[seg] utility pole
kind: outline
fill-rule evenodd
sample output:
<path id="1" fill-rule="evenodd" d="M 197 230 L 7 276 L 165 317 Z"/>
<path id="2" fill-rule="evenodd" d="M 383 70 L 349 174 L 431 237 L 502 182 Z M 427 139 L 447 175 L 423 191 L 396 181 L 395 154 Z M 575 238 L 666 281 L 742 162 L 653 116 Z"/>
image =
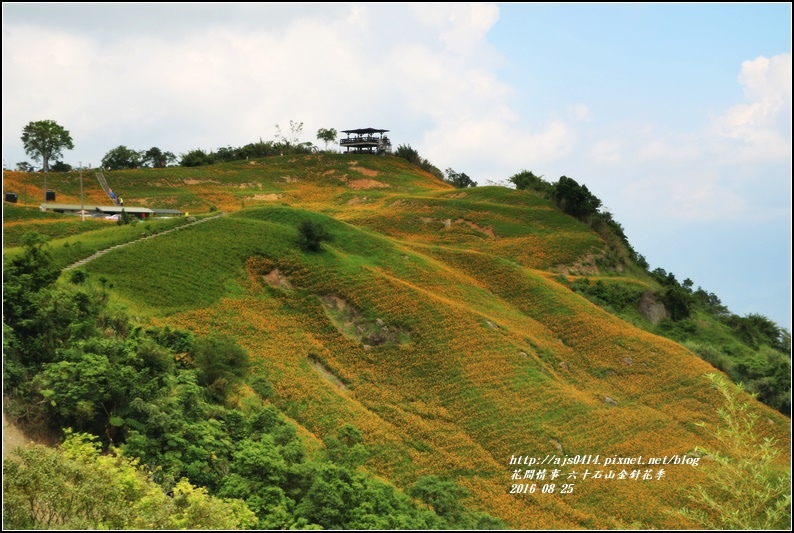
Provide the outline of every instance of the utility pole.
<path id="1" fill-rule="evenodd" d="M 85 218 L 84 202 L 83 187 L 83 175 L 82 164 L 80 160 L 79 164 L 80 168 L 80 185 L 81 207 L 81 222 L 84 222 Z"/>

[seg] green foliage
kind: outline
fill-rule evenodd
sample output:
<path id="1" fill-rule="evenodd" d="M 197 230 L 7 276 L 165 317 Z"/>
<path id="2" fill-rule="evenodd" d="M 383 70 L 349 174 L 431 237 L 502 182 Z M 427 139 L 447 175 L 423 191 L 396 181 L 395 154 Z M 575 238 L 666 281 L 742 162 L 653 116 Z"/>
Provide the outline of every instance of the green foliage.
<path id="1" fill-rule="evenodd" d="M 443 480 L 435 476 L 423 476 L 416 481 L 408 490 L 409 495 L 420 500 L 431 507 L 438 515 L 451 520 L 453 523 L 459 521 L 462 515 L 464 508 L 460 500 L 468 496 L 468 491 L 453 482 Z"/>
<path id="2" fill-rule="evenodd" d="M 248 144 L 239 148 L 227 147 L 219 148 L 215 153 L 213 157 L 216 161 L 228 162 L 238 160 L 244 160 L 256 158 L 262 158 L 279 154 L 279 150 L 272 141 L 263 142 L 261 138 L 258 142 Z"/>
<path id="3" fill-rule="evenodd" d="M 587 220 L 591 216 L 596 214 L 601 205 L 601 201 L 590 192 L 586 185 L 580 185 L 574 180 L 563 175 L 552 187 L 550 195 L 564 212 L 583 221 Z"/>
<path id="4" fill-rule="evenodd" d="M 16 529 L 232 529 L 249 528 L 257 522 L 254 515 L 241 500 L 224 501 L 209 495 L 205 489 L 193 487 L 186 479 L 177 484 L 170 496 L 154 483 L 136 461 L 128 459 L 119 453 L 102 455 L 95 436 L 67 433 L 67 439 L 56 450 L 40 445 L 14 449 L 12 458 L 4 459 L 3 492 L 3 528 Z"/>
<path id="5" fill-rule="evenodd" d="M 324 128 L 320 128 L 317 132 L 317 139 L 325 142 L 325 149 L 328 150 L 328 143 L 336 142 L 337 135 L 337 131 L 333 128 L 328 129 Z"/>
<path id="6" fill-rule="evenodd" d="M 72 166 L 61 161 L 56 161 L 50 166 L 51 170 L 58 172 L 69 172 L 72 170 Z"/>
<path id="7" fill-rule="evenodd" d="M 137 217 L 128 213 L 122 208 L 121 212 L 117 221 L 117 225 L 121 226 L 125 225 L 136 224 L 138 221 Z"/>
<path id="8" fill-rule="evenodd" d="M 582 278 L 571 284 L 571 289 L 578 293 L 582 294 L 601 307 L 611 310 L 612 312 L 619 313 L 628 308 L 632 308 L 637 305 L 643 293 L 647 290 L 646 286 L 615 282 L 606 282 L 599 280 L 593 284 L 586 278 Z"/>
<path id="9" fill-rule="evenodd" d="M 409 145 L 407 143 L 406 145 L 400 144 L 394 152 L 394 156 L 402 158 L 414 164 L 419 165 L 421 161 L 421 158 L 418 152 Z"/>
<path id="10" fill-rule="evenodd" d="M 141 164 L 145 167 L 162 168 L 174 163 L 176 161 L 176 157 L 173 153 L 168 151 L 164 152 L 157 147 L 153 147 L 143 153 L 141 160 Z"/>
<path id="11" fill-rule="evenodd" d="M 436 514 L 445 520 L 450 527 L 461 529 L 493 530 L 506 529 L 506 525 L 499 520 L 485 513 L 472 512 L 463 505 L 462 500 L 470 495 L 468 491 L 453 481 L 445 480 L 433 475 L 420 477 L 407 491 L 410 496 L 418 499 L 432 508 Z"/>
<path id="12" fill-rule="evenodd" d="M 400 145 L 394 152 L 394 156 L 405 159 L 441 180 L 444 180 L 445 176 L 440 170 L 426 159 L 420 156 L 418 152 L 409 145 Z"/>
<path id="13" fill-rule="evenodd" d="M 46 238 L 36 233 L 26 233 L 23 238 L 25 252 L 5 263 L 3 271 L 3 314 L 4 328 L 8 327 L 21 342 L 15 345 L 15 349 L 3 353 L 25 366 L 34 361 L 38 362 L 50 357 L 50 353 L 41 353 L 42 346 L 36 340 L 46 333 L 45 324 L 41 322 L 44 305 L 42 301 L 47 289 L 53 285 L 59 274 L 59 270 L 53 266 L 52 255 L 46 247 Z"/>
<path id="14" fill-rule="evenodd" d="M 318 252 L 322 250 L 322 242 L 333 242 L 333 236 L 322 223 L 315 222 L 309 219 L 305 219 L 300 224 L 298 228 L 298 244 L 305 250 L 311 252 Z"/>
<path id="15" fill-rule="evenodd" d="M 445 181 L 451 184 L 456 188 L 461 188 L 476 187 L 477 183 L 472 180 L 469 176 L 464 173 L 459 173 L 449 167 L 446 171 L 446 177 Z"/>
<path id="16" fill-rule="evenodd" d="M 542 179 L 544 176 L 537 176 L 531 171 L 523 170 L 507 179 L 509 182 L 514 184 L 517 190 L 530 190 L 540 193 L 545 196 L 550 195 L 552 188 L 551 184 Z"/>
<path id="17" fill-rule="evenodd" d="M 53 120 L 43 120 L 28 123 L 24 128 L 21 139 L 26 153 L 35 161 L 41 161 L 45 173 L 49 170 L 49 161 L 60 157 L 64 149 L 74 150 L 74 144 L 70 133 Z"/>
<path id="18" fill-rule="evenodd" d="M 694 300 L 691 294 L 685 290 L 685 288 L 675 285 L 667 288 L 664 292 L 662 297 L 665 307 L 670 315 L 671 319 L 675 321 L 679 321 L 687 318 L 691 315 L 692 307 Z"/>
<path id="19" fill-rule="evenodd" d="M 762 346 L 750 356 L 734 360 L 729 374 L 735 382 L 742 383 L 748 392 L 752 393 L 761 401 L 788 416 L 791 416 L 791 358 L 789 353 L 782 352 L 766 346 Z"/>
<path id="20" fill-rule="evenodd" d="M 247 373 L 249 362 L 249 356 L 247 351 L 235 343 L 233 339 L 223 335 L 201 337 L 195 341 L 189 353 L 197 372 L 199 383 L 208 388 L 215 399 L 222 400 L 240 383 Z"/>
<path id="21" fill-rule="evenodd" d="M 724 400 L 724 406 L 718 410 L 719 423 L 713 435 L 725 446 L 725 453 L 700 449 L 701 453 L 713 455 L 715 461 L 702 465 L 713 488 L 700 485 L 689 491 L 688 496 L 693 503 L 693 507 L 681 510 L 682 515 L 695 520 L 707 529 L 720 530 L 730 529 L 751 530 L 788 530 L 791 523 L 791 469 L 789 465 L 781 466 L 777 461 L 779 454 L 773 439 L 762 437 L 757 427 L 757 415 L 750 411 L 750 405 L 741 398 L 741 388 L 731 384 L 720 375 L 710 373 L 709 378 Z"/>
<path id="22" fill-rule="evenodd" d="M 121 145 L 106 153 L 102 160 L 102 166 L 106 169 L 110 170 L 131 169 L 138 168 L 142 162 L 142 154 L 125 146 Z"/>
<path id="23" fill-rule="evenodd" d="M 298 122 L 292 120 L 288 121 L 290 125 L 288 134 L 283 132 L 278 124 L 275 125 L 276 131 L 275 138 L 287 148 L 295 148 L 299 143 L 299 139 L 303 129 L 303 122 Z"/>
<path id="24" fill-rule="evenodd" d="M 204 150 L 198 149 L 194 149 L 185 154 L 181 154 L 179 165 L 185 167 L 193 167 L 213 164 L 215 161 L 214 154 L 205 152 Z"/>
<path id="25" fill-rule="evenodd" d="M 346 424 L 337 431 L 336 435 L 327 435 L 324 440 L 326 455 L 329 461 L 353 469 L 364 463 L 367 457 L 367 453 L 363 444 L 363 435 L 353 424 Z"/>
<path id="26" fill-rule="evenodd" d="M 664 287 L 662 295 L 662 299 L 672 321 L 679 321 L 690 317 L 698 299 L 692 294 L 691 286 L 685 286 L 680 284 L 673 273 L 667 273 L 663 268 L 658 268 L 651 272 L 652 277 Z"/>
<path id="27" fill-rule="evenodd" d="M 786 344 L 784 331 L 780 328 L 771 320 L 764 316 L 759 314 L 751 313 L 744 317 L 740 317 L 736 315 L 730 315 L 726 317 L 724 321 L 735 333 L 740 340 L 752 348 L 756 349 L 762 345 L 766 345 L 778 350 L 785 352 L 790 351 L 790 337 L 788 347 Z"/>

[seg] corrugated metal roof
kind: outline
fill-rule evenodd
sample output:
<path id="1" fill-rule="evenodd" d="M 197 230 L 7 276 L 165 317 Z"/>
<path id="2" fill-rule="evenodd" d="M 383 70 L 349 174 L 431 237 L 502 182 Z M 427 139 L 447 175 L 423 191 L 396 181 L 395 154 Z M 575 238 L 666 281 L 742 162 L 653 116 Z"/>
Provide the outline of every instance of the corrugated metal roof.
<path id="1" fill-rule="evenodd" d="M 391 130 L 378 129 L 372 128 L 362 128 L 360 129 L 346 130 L 342 130 L 343 133 L 351 134 L 349 133 L 361 134 L 384 133 Z"/>
<path id="2" fill-rule="evenodd" d="M 80 211 L 82 207 L 87 211 L 97 211 L 105 213 L 119 213 L 123 210 L 128 213 L 145 213 L 149 214 L 154 213 L 153 209 L 140 207 L 114 206 L 104 206 L 88 205 L 82 206 L 78 204 L 66 204 L 42 203 L 39 209 L 46 210 Z"/>

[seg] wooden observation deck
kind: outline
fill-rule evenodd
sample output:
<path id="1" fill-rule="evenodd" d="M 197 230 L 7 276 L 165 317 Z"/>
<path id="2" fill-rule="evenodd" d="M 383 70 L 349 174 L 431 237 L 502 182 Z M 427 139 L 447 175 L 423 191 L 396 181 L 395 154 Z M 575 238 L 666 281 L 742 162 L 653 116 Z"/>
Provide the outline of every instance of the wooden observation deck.
<path id="1" fill-rule="evenodd" d="M 362 129 L 345 130 L 341 131 L 347 135 L 347 138 L 339 140 L 340 146 L 347 148 L 345 153 L 353 152 L 358 153 L 372 153 L 383 154 L 391 152 L 391 143 L 387 136 L 383 135 L 390 130 L 370 128 L 360 128 Z"/>

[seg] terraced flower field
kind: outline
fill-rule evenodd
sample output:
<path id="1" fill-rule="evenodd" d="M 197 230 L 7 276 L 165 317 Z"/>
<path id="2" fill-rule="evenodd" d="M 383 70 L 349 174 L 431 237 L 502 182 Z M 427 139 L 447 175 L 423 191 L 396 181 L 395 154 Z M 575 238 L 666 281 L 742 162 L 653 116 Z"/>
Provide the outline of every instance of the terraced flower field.
<path id="1" fill-rule="evenodd" d="M 689 505 L 685 491 L 707 480 L 708 460 L 693 465 L 606 465 L 604 459 L 691 456 L 697 446 L 721 449 L 712 436 L 721 400 L 703 376 L 715 369 L 678 344 L 643 331 L 607 313 L 569 289 L 555 269 L 603 254 L 606 245 L 592 230 L 529 192 L 487 187 L 458 191 L 396 158 L 315 155 L 233 163 L 205 168 L 120 171 L 109 175 L 112 188 L 123 192 L 126 204 L 178 208 L 196 213 L 214 207 L 234 213 L 185 230 L 117 249 L 85 265 L 90 280 L 105 279 L 114 298 L 131 308 L 140 322 L 183 328 L 199 333 L 222 332 L 232 336 L 252 355 L 254 373 L 264 373 L 275 388 L 271 402 L 318 439 L 349 422 L 360 429 L 371 455 L 363 467 L 405 488 L 427 473 L 454 480 L 471 492 L 466 505 L 492 514 L 517 529 L 693 528 L 676 510 Z M 304 252 L 297 244 L 299 223 L 308 219 L 325 226 L 334 237 L 319 254 Z M 764 419 L 763 431 L 788 447 L 790 420 L 755 401 L 751 408 Z M 74 174 L 50 181 L 67 197 L 74 194 Z M 563 465 L 548 461 L 565 457 L 599 457 L 599 463 Z M 7 174 L 3 186 L 20 188 L 29 175 Z M 518 456 L 537 458 L 543 465 L 510 464 Z M 63 255 L 63 241 L 55 240 L 51 249 Z"/>

